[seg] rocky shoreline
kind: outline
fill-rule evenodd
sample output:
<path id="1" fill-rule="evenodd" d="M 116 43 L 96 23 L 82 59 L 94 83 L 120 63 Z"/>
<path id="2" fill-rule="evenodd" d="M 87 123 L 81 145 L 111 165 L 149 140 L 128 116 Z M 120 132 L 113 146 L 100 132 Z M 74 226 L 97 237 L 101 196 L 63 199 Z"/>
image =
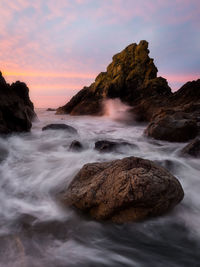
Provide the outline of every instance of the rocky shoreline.
<path id="1" fill-rule="evenodd" d="M 107 71 L 100 73 L 89 87 L 85 87 L 74 96 L 65 106 L 58 108 L 56 114 L 85 115 L 104 115 L 104 108 L 103 104 L 105 100 L 118 98 L 124 103 L 130 106 L 133 118 L 138 121 L 150 122 L 145 132 L 146 135 L 153 138 L 173 142 L 185 142 L 196 137 L 200 132 L 200 80 L 189 82 L 182 86 L 177 92 L 173 93 L 166 80 L 162 77 L 157 77 L 157 69 L 152 58 L 149 57 L 148 41 L 142 41 L 138 44 L 132 44 L 127 47 L 121 52 L 113 57 L 112 63 L 107 67 Z"/>
<path id="2" fill-rule="evenodd" d="M 104 104 L 105 100 L 118 98 L 124 103 L 130 106 L 129 112 L 136 121 L 149 123 L 144 133 L 145 137 L 172 142 L 187 142 L 195 138 L 190 144 L 183 149 L 181 156 L 199 157 L 200 146 L 198 137 L 200 132 L 200 80 L 187 83 L 173 94 L 165 78 L 156 76 L 158 71 L 153 61 L 149 56 L 148 42 L 142 41 L 138 44 L 131 44 L 120 53 L 114 56 L 111 64 L 107 67 L 107 71 L 99 74 L 91 86 L 85 87 L 64 106 L 57 109 L 56 114 L 85 115 L 103 116 L 104 112 Z M 167 170 L 153 162 L 145 159 L 134 157 L 130 157 L 119 160 L 97 163 L 92 163 L 84 165 L 66 189 L 57 197 L 66 206 L 73 206 L 97 220 L 108 220 L 119 223 L 142 220 L 150 217 L 164 214 L 170 210 L 183 199 L 184 193 L 182 188 L 176 177 L 170 174 Z M 28 87 L 24 83 L 18 82 L 8 85 L 0 74 L 0 134 L 5 134 L 30 131 L 35 114 L 33 104 L 30 100 Z M 106 140 L 98 140 L 93 148 L 101 153 L 120 152 L 121 147 L 137 148 L 137 145 L 126 142 L 117 142 Z M 42 131 L 63 131 L 77 138 L 79 132 L 71 126 L 64 124 L 50 124 L 42 128 Z M 78 153 L 83 151 L 84 147 L 80 141 L 74 139 L 67 151 Z"/>

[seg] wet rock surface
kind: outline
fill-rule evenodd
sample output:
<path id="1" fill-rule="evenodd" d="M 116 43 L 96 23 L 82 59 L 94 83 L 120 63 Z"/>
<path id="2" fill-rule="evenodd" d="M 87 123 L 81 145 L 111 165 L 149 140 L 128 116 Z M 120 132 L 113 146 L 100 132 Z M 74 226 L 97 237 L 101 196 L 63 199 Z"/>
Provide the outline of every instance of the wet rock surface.
<path id="1" fill-rule="evenodd" d="M 70 143 L 69 151 L 79 152 L 83 150 L 83 145 L 81 144 L 82 143 L 76 140 L 75 140 L 73 141 L 72 141 L 71 145 Z"/>
<path id="2" fill-rule="evenodd" d="M 193 140 L 181 150 L 181 156 L 189 156 L 197 158 L 200 158 L 200 138 L 197 138 Z"/>
<path id="3" fill-rule="evenodd" d="M 26 132 L 30 130 L 32 125 L 32 121 L 36 115 L 34 111 L 34 107 L 29 97 L 29 90 L 26 84 L 18 81 L 10 85 L 6 83 L 6 82 L 1 73 L 0 74 L 0 134 L 8 134 L 14 132 Z"/>
<path id="4" fill-rule="evenodd" d="M 64 130 L 72 134 L 76 134 L 78 133 L 76 129 L 74 127 L 64 124 L 50 124 L 42 128 L 42 131 L 51 130 Z"/>
<path id="5" fill-rule="evenodd" d="M 164 140 L 174 142 L 185 142 L 196 137 L 198 134 L 198 126 L 195 120 L 189 116 L 185 113 L 177 112 L 173 114 L 165 114 L 167 113 L 162 114 L 162 113 L 155 117 L 155 119 L 150 123 L 145 131 L 146 135 L 154 138 L 160 140 Z"/>
<path id="6" fill-rule="evenodd" d="M 200 132 L 200 79 L 195 81 L 189 82 L 184 85 L 176 92 L 171 96 L 169 98 L 165 104 L 155 111 L 145 132 L 149 136 L 158 139 L 175 142 L 185 142 L 196 137 Z"/>
<path id="7" fill-rule="evenodd" d="M 97 220 L 109 220 L 121 223 L 129 221 L 136 221 L 145 219 L 153 216 L 157 216 L 165 213 L 171 209 L 183 199 L 184 193 L 179 181 L 165 169 L 148 160 L 134 157 L 129 157 L 121 160 L 117 160 L 109 162 L 85 164 L 82 169 L 81 169 L 67 189 L 65 193 L 61 195 L 61 201 L 66 205 L 73 206 L 89 215 Z"/>
<path id="8" fill-rule="evenodd" d="M 136 145 L 132 144 L 129 143 L 124 141 L 119 142 L 104 140 L 100 140 L 96 142 L 95 143 L 95 150 L 99 150 L 98 151 L 103 153 L 108 152 L 120 152 L 120 151 L 121 148 L 126 149 L 124 148 L 129 148 L 133 149 L 134 148 L 139 148 Z"/>

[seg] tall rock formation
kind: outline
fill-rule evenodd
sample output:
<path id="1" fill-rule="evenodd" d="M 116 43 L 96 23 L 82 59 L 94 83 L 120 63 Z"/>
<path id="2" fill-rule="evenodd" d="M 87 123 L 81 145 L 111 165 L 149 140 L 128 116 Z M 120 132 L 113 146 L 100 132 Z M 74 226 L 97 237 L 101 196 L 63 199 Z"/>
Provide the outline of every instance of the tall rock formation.
<path id="1" fill-rule="evenodd" d="M 31 121 L 32 121 L 35 116 L 34 107 L 29 97 L 29 90 L 25 83 L 17 81 L 11 85 L 7 84 L 0 71 L 0 134 L 6 134 L 14 132 L 20 132 L 29 131 L 32 125 Z"/>
<path id="2" fill-rule="evenodd" d="M 107 72 L 102 72 L 96 77 L 95 82 L 88 87 L 85 87 L 80 91 L 64 106 L 57 109 L 57 114 L 86 115 L 103 115 L 103 108 L 102 103 L 104 99 L 111 98 L 120 98 L 122 102 L 126 103 L 132 106 L 143 100 L 151 98 L 155 100 L 155 107 L 157 102 L 171 94 L 171 90 L 168 85 L 166 80 L 161 77 L 157 77 L 157 69 L 153 61 L 149 56 L 148 43 L 147 41 L 141 41 L 138 45 L 134 43 L 125 48 L 123 51 L 113 56 L 113 61 L 107 68 Z"/>

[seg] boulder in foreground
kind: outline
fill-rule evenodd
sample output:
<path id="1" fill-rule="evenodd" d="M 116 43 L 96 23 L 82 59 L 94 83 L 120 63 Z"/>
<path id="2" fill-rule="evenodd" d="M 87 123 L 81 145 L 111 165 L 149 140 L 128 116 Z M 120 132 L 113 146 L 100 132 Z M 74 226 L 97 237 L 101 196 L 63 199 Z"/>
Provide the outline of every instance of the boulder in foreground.
<path id="1" fill-rule="evenodd" d="M 117 160 L 109 162 L 97 163 L 92 163 L 84 165 L 71 183 L 66 191 L 62 194 L 61 199 L 65 205 L 73 206 L 89 215 L 97 220 L 108 220 L 119 223 L 142 220 L 153 216 L 157 216 L 165 213 L 171 209 L 183 199 L 184 193 L 180 183 L 176 178 L 165 169 L 148 160 L 134 157 L 129 157 L 121 160 Z"/>

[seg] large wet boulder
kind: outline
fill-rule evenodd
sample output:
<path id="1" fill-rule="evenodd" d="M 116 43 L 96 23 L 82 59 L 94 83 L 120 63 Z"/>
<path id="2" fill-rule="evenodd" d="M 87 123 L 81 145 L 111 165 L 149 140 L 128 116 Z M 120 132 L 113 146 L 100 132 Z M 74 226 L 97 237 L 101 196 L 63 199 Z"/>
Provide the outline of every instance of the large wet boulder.
<path id="1" fill-rule="evenodd" d="M 76 134 L 78 133 L 76 129 L 74 127 L 64 124 L 49 124 L 42 128 L 42 131 L 51 130 L 64 130 L 72 134 Z"/>
<path id="2" fill-rule="evenodd" d="M 36 115 L 34 111 L 34 107 L 29 97 L 29 90 L 25 83 L 17 81 L 11 85 L 7 84 L 0 71 L 0 134 L 8 134 L 14 132 L 25 132 L 30 130 L 32 125 L 32 121 Z"/>
<path id="3" fill-rule="evenodd" d="M 200 138 L 197 138 L 193 140 L 181 150 L 181 156 L 190 156 L 196 158 L 200 158 Z"/>
<path id="4" fill-rule="evenodd" d="M 57 109 L 57 114 L 86 115 L 100 115 L 104 114 L 103 103 L 105 99 L 118 98 L 123 102 L 132 105 L 145 98 L 150 98 L 151 101 L 160 99 L 159 103 L 164 102 L 164 100 L 167 96 L 171 95 L 171 91 L 166 80 L 161 77 L 157 77 L 158 70 L 154 64 L 153 59 L 149 57 L 148 42 L 143 40 L 138 45 L 135 43 L 130 45 L 119 53 L 113 56 L 112 61 L 107 68 L 106 72 L 102 72 L 96 77 L 95 82 L 88 87 L 85 87 L 80 91 L 65 105 Z"/>
<path id="5" fill-rule="evenodd" d="M 188 114 L 180 112 L 175 112 L 174 114 L 170 114 L 162 113 L 160 114 L 151 122 L 150 123 L 145 131 L 146 136 L 152 137 L 159 140 L 164 140 L 172 142 L 185 142 L 196 137 L 198 133 L 198 128 L 197 123 L 192 117 L 188 116 Z"/>
<path id="6" fill-rule="evenodd" d="M 68 206 L 73 206 L 89 215 L 97 220 L 108 220 L 121 223 L 125 222 L 142 220 L 153 216 L 157 216 L 166 213 L 179 203 L 183 199 L 184 193 L 180 183 L 176 178 L 165 169 L 148 160 L 134 157 L 129 157 L 121 160 L 117 160 L 109 162 L 85 164 L 75 177 L 65 192 L 61 196 L 61 201 Z"/>

